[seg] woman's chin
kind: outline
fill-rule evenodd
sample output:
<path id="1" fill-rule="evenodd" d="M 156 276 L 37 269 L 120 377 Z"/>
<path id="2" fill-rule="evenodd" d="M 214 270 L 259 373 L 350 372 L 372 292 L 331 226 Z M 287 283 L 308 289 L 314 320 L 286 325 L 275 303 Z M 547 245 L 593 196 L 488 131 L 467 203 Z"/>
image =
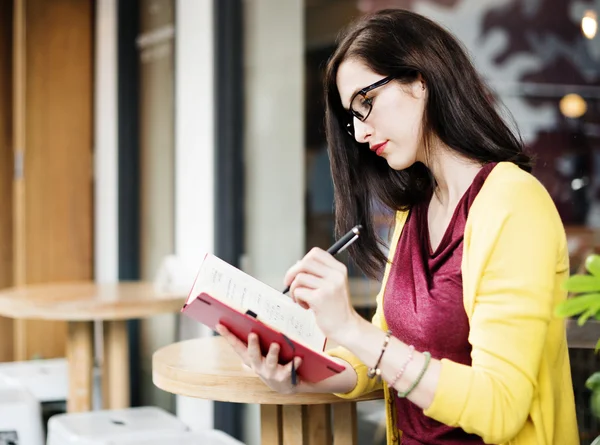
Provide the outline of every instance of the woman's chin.
<path id="1" fill-rule="evenodd" d="M 386 160 L 389 166 L 393 169 L 397 171 L 405 170 L 413 165 L 416 161 L 414 158 L 410 159 L 400 156 L 386 156 Z"/>

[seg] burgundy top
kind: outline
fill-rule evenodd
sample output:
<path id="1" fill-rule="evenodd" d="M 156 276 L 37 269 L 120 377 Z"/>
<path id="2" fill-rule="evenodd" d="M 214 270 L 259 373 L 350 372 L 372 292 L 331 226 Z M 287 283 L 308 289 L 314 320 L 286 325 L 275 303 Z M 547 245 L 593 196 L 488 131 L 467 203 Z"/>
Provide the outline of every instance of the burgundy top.
<path id="1" fill-rule="evenodd" d="M 467 365 L 471 364 L 471 346 L 468 341 L 469 321 L 464 309 L 461 267 L 464 231 L 469 208 L 495 163 L 489 163 L 482 168 L 459 202 L 437 249 L 432 251 L 429 236 L 427 213 L 430 199 L 412 208 L 399 239 L 384 296 L 384 314 L 389 328 L 394 336 L 409 345 L 414 345 L 416 351 L 429 351 L 434 359 L 446 358 L 455 362 Z M 422 410 L 407 399 L 396 397 L 397 425 L 402 432 L 402 445 L 445 445 L 484 444 L 479 436 L 468 434 L 461 429 L 447 426 L 424 415 Z"/>

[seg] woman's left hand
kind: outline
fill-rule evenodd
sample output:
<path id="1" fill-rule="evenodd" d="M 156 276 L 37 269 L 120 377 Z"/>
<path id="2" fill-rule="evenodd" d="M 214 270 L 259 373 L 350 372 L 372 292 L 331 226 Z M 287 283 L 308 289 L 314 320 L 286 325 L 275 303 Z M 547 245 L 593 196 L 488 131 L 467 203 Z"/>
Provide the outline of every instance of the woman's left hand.
<path id="1" fill-rule="evenodd" d="M 351 305 L 348 284 L 348 275 L 346 266 L 337 260 L 330 254 L 319 248 L 313 248 L 305 257 L 289 269 L 284 277 L 284 285 L 290 285 L 289 294 L 296 302 L 306 308 L 312 309 L 315 315 L 318 326 L 326 336 L 337 342 L 340 337 L 352 327 L 358 315 Z"/>

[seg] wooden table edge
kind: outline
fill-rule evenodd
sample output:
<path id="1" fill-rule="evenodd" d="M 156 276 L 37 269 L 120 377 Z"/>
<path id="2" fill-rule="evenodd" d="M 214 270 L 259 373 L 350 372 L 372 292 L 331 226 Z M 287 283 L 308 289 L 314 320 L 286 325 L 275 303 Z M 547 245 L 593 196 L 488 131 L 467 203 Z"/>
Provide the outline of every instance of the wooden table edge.
<path id="1" fill-rule="evenodd" d="M 0 316 L 17 320 L 35 320 L 54 321 L 77 322 L 88 322 L 114 320 L 114 321 L 136 319 L 149 318 L 153 316 L 168 314 L 180 315 L 180 311 L 186 299 L 181 299 L 181 301 L 172 302 L 166 302 L 158 308 L 155 307 L 151 309 L 121 313 L 114 312 L 110 310 L 103 311 L 102 309 L 95 311 L 94 314 L 82 315 L 76 312 L 57 314 L 47 313 L 43 314 L 33 313 L 28 313 L 25 311 L 9 311 L 0 309 Z"/>
<path id="2" fill-rule="evenodd" d="M 301 393 L 290 395 L 282 394 L 269 390 L 258 377 L 249 373 L 248 376 L 212 375 L 201 376 L 193 371 L 187 371 L 173 368 L 156 360 L 160 349 L 153 354 L 152 361 L 152 379 L 155 386 L 164 391 L 174 394 L 195 398 L 225 402 L 259 404 L 290 405 L 309 405 L 342 403 L 352 401 L 356 402 L 383 399 L 383 390 L 378 390 L 364 395 L 356 399 L 345 399 L 332 394 Z M 244 392 L 232 390 L 231 385 L 227 383 L 228 379 L 247 379 L 246 387 L 256 387 L 254 392 Z M 193 382 L 184 382 L 186 375 L 194 378 Z"/>
<path id="3" fill-rule="evenodd" d="M 153 282 L 133 280 L 110 283 L 99 283 L 88 280 L 79 281 L 59 281 L 4 288 L 0 289 L 0 316 L 18 320 L 70 321 L 76 322 L 137 319 L 172 313 L 179 314 L 188 297 L 186 292 L 158 289 Z M 80 293 L 86 297 L 54 301 L 50 297 L 47 304 L 45 296 L 59 293 L 76 294 Z M 141 293 L 153 294 L 151 298 L 131 298 L 126 296 Z M 106 295 L 112 295 L 113 291 L 117 298 L 106 298 Z"/>

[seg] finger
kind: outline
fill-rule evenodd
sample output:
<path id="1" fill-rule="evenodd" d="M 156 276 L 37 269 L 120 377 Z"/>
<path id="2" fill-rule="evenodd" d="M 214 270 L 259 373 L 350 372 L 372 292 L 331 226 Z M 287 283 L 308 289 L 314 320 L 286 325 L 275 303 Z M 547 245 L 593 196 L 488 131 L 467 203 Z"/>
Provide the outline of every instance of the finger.
<path id="1" fill-rule="evenodd" d="M 293 281 L 290 286 L 290 290 L 289 294 L 293 300 L 295 302 L 299 304 L 306 309 L 307 308 L 306 304 L 302 304 L 296 299 L 297 295 L 296 290 L 300 288 L 305 288 L 313 291 L 325 286 L 327 286 L 327 282 L 320 278 L 310 275 L 304 273 L 300 273 Z"/>
<path id="2" fill-rule="evenodd" d="M 308 305 L 306 305 L 306 303 L 300 300 L 295 298 L 293 291 L 290 289 L 289 295 L 294 303 L 298 304 L 299 305 L 304 309 L 309 309 Z"/>
<path id="3" fill-rule="evenodd" d="M 270 347 L 265 359 L 265 365 L 267 369 L 272 371 L 275 370 L 278 363 L 280 347 L 278 343 L 271 343 Z"/>
<path id="4" fill-rule="evenodd" d="M 310 309 L 314 300 L 314 294 L 315 290 L 303 287 L 297 287 L 292 291 L 290 291 L 295 302 L 305 309 Z"/>
<path id="5" fill-rule="evenodd" d="M 342 272 L 346 271 L 346 266 L 335 258 L 335 257 L 326 251 L 322 249 L 315 247 L 310 250 L 306 256 L 308 258 L 313 259 L 323 264 L 332 269 Z"/>
<path id="6" fill-rule="evenodd" d="M 323 275 L 323 279 L 335 286 L 344 284 L 348 278 L 348 274 L 347 267 L 342 263 L 338 261 L 330 254 L 322 249 L 314 248 L 307 254 L 307 258 L 310 258 L 310 261 L 323 265 L 322 270 L 326 271 Z"/>
<path id="7" fill-rule="evenodd" d="M 258 335 L 254 333 L 250 333 L 248 337 L 248 357 L 250 365 L 256 370 L 260 369 L 263 361 L 262 353 L 260 349 L 259 338 L 258 340 Z"/>
<path id="8" fill-rule="evenodd" d="M 322 278 L 305 272 L 300 272 L 294 279 L 289 288 L 292 289 L 295 287 L 301 287 L 299 286 L 315 289 L 322 287 L 326 285 L 326 281 Z"/>
<path id="9" fill-rule="evenodd" d="M 223 325 L 219 323 L 215 326 L 215 330 L 222 336 L 226 336 L 231 334 L 229 330 Z"/>
<path id="10" fill-rule="evenodd" d="M 244 349 L 246 349 L 246 345 L 240 340 L 237 337 L 237 336 L 230 331 L 224 326 L 220 324 L 218 324 L 216 328 L 217 332 L 226 339 L 229 343 L 234 343 L 238 342 L 244 346 Z"/>
<path id="11" fill-rule="evenodd" d="M 283 374 L 286 376 L 290 375 L 292 371 L 292 364 L 297 371 L 298 369 L 302 363 L 302 358 L 297 356 L 296 357 L 285 365 L 282 369 Z"/>
<path id="12" fill-rule="evenodd" d="M 224 325 L 218 324 L 216 327 L 217 332 L 229 343 L 237 354 L 241 357 L 243 361 L 247 361 L 247 355 L 248 349 L 245 343 L 238 338 L 228 330 Z"/>
<path id="13" fill-rule="evenodd" d="M 311 260 L 305 256 L 304 258 L 289 268 L 284 277 L 284 285 L 287 286 L 291 283 L 298 274 L 302 272 L 310 274 L 319 277 L 323 278 L 327 273 L 323 263 L 318 261 Z"/>
<path id="14" fill-rule="evenodd" d="M 347 269 L 345 265 L 337 260 L 330 254 L 323 250 L 318 248 L 313 248 L 302 260 L 296 267 L 302 272 L 312 273 L 312 271 L 318 271 L 317 275 L 322 278 L 329 279 L 337 275 L 342 274 L 342 275 L 347 274 Z"/>

